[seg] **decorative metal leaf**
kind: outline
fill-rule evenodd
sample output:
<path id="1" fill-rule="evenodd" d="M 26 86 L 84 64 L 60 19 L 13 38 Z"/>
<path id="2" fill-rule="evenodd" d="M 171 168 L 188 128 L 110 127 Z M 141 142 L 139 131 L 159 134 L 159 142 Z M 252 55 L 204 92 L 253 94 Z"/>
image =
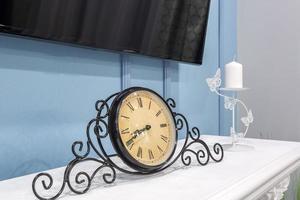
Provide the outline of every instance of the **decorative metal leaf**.
<path id="1" fill-rule="evenodd" d="M 218 88 L 221 86 L 221 72 L 219 67 L 218 70 L 217 70 L 215 75 L 213 75 L 215 76 L 211 78 L 207 78 L 206 81 L 208 85 L 211 92 L 215 92 L 217 89 Z"/>
<path id="2" fill-rule="evenodd" d="M 233 98 L 225 96 L 224 103 L 224 105 L 225 109 L 229 110 L 233 110 L 237 102 L 237 100 Z"/>
<path id="3" fill-rule="evenodd" d="M 248 127 L 252 122 L 253 124 L 254 118 L 251 110 L 249 110 L 247 117 L 242 117 L 241 120 L 246 127 Z"/>

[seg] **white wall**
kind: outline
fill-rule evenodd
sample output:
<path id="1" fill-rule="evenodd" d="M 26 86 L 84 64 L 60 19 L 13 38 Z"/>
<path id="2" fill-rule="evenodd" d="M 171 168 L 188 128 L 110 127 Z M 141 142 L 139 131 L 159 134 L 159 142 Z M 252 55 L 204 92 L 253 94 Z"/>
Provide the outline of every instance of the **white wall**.
<path id="1" fill-rule="evenodd" d="M 259 137 L 286 140 L 291 140 L 300 141 L 300 0 L 240 0 L 238 3 L 238 61 L 244 64 L 244 76 L 245 85 L 252 89 L 239 95 L 249 106 L 253 110 L 255 119 L 254 123 L 249 132 L 249 137 Z"/>

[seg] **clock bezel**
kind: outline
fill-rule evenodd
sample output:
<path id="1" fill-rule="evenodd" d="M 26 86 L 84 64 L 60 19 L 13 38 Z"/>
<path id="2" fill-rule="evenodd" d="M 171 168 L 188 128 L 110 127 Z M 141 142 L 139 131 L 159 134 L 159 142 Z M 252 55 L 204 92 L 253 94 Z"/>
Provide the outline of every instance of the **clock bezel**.
<path id="1" fill-rule="evenodd" d="M 111 105 L 111 108 L 109 112 L 108 121 L 108 130 L 110 137 L 112 143 L 115 150 L 124 163 L 130 167 L 138 171 L 147 173 L 151 172 L 155 172 L 157 170 L 161 168 L 170 161 L 174 154 L 177 144 L 178 137 L 178 133 L 176 127 L 176 122 L 173 113 L 171 109 L 164 99 L 158 94 L 154 91 L 150 89 L 141 87 L 131 87 L 119 93 L 115 98 Z M 173 148 L 169 157 L 161 164 L 152 166 L 143 164 L 130 155 L 126 148 L 121 139 L 121 134 L 119 130 L 118 121 L 119 111 L 123 100 L 129 95 L 138 91 L 147 91 L 155 95 L 162 100 L 165 105 L 166 109 L 168 109 L 171 115 L 173 122 L 175 132 L 174 143 Z"/>

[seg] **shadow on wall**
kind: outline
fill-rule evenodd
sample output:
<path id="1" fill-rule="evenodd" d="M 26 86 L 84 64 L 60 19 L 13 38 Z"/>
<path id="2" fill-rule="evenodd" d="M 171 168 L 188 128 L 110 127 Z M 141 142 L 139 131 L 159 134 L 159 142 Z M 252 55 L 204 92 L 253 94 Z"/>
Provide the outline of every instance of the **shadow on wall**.
<path id="1" fill-rule="evenodd" d="M 117 61 L 121 68 L 121 57 L 120 52 L 115 51 L 91 48 L 67 43 L 31 38 L 0 33 L 0 42 L 1 44 L 0 49 L 2 54 L 18 56 L 21 62 L 27 61 L 26 57 L 38 57 L 41 62 L 33 65 L 28 65 L 20 63 L 20 65 L 10 65 L 8 58 L 5 65 L 0 65 L 0 68 L 7 69 L 26 70 L 50 73 L 67 74 L 110 77 L 116 77 L 120 78 L 120 74 L 116 73 L 116 70 L 110 65 L 115 65 Z M 138 65 L 138 67 L 147 66 L 147 73 L 141 70 L 136 70 L 138 78 L 144 80 L 162 80 L 161 76 L 152 76 L 159 70 L 156 68 L 161 68 L 163 61 L 160 59 L 136 54 L 132 55 L 123 53 L 129 58 L 128 61 L 133 64 Z M 168 65 L 171 66 L 173 71 L 178 71 L 178 63 L 175 61 L 166 61 L 172 63 Z M 178 81 L 178 72 L 177 75 L 172 77 L 172 81 Z M 54 59 L 55 63 L 48 65 L 49 59 Z M 26 40 L 22 40 L 22 46 L 19 42 L 21 38 Z M 9 40 L 5 37 L 9 36 Z M 67 66 L 63 64 L 67 62 Z M 48 62 L 43 64 L 43 61 Z"/>
<path id="2" fill-rule="evenodd" d="M 120 77 L 120 74 L 116 73 L 117 68 L 110 65 L 116 65 L 116 62 L 119 62 L 120 56 L 114 52 L 89 48 L 57 42 L 51 41 L 46 42 L 43 40 L 26 38 L 25 40 L 20 36 L 13 36 L 5 34 L 0 34 L 0 50 L 2 55 L 0 68 L 36 71 L 50 73 L 62 73 L 78 75 L 118 77 Z M 11 61 L 9 55 L 13 55 L 17 60 Z M 7 55 L 8 59 L 5 59 L 5 55 Z M 31 60 L 33 56 L 35 59 Z M 33 60 L 39 61 L 37 63 Z M 52 58 L 54 62 L 51 62 Z"/>

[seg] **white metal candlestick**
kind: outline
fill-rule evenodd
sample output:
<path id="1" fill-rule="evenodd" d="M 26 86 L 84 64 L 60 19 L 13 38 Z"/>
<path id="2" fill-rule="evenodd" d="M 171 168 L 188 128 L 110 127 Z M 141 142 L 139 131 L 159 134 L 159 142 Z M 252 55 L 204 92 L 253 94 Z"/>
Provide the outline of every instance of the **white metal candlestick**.
<path id="1" fill-rule="evenodd" d="M 224 105 L 225 109 L 232 111 L 232 125 L 230 129 L 230 134 L 232 138 L 231 148 L 232 146 L 235 151 L 238 144 L 239 140 L 239 138 L 245 137 L 249 128 L 250 124 L 253 123 L 254 118 L 251 110 L 247 108 L 247 107 L 244 102 L 243 102 L 235 97 L 234 94 L 237 92 L 246 90 L 249 88 L 220 88 L 222 82 L 221 77 L 221 72 L 219 68 L 213 78 L 207 78 L 206 81 L 209 87 L 210 91 L 215 93 L 220 96 L 224 98 Z M 241 104 L 245 110 L 247 114 L 247 116 L 241 118 L 241 122 L 243 123 L 246 128 L 245 128 L 244 132 L 236 132 L 235 124 L 236 118 L 235 112 L 235 108 L 237 104 Z M 221 94 L 219 91 L 227 91 L 232 92 L 232 96 L 231 97 L 226 95 Z"/>

